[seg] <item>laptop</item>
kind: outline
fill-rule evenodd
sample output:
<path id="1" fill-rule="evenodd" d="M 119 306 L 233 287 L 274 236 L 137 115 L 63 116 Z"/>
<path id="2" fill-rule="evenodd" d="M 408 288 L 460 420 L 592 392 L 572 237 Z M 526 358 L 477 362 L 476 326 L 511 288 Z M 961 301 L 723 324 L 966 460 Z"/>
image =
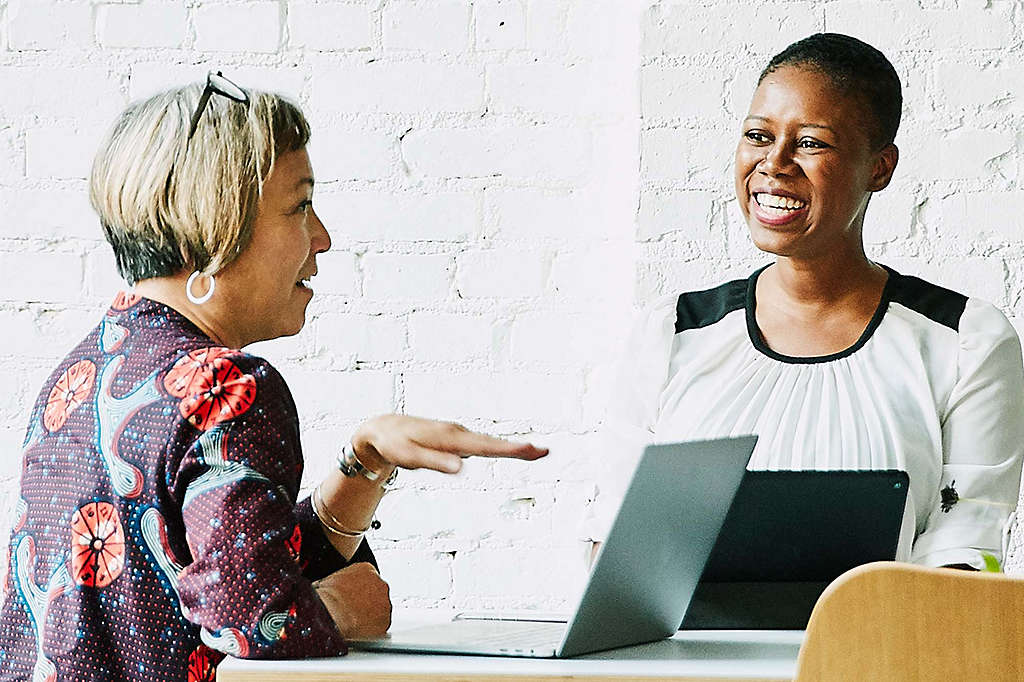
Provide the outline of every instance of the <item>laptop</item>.
<path id="1" fill-rule="evenodd" d="M 381 639 L 349 641 L 351 646 L 361 650 L 561 658 L 668 638 L 677 630 L 739 486 L 756 441 L 754 436 L 647 446 L 644 451 L 607 538 L 597 558 L 587 584 L 568 623 L 503 620 L 460 620 L 390 633 Z"/>
<path id="2" fill-rule="evenodd" d="M 909 482 L 907 473 L 895 470 L 861 470 L 853 471 L 750 471 L 744 476 L 680 628 L 685 629 L 805 629 L 815 602 L 830 582 L 849 569 L 868 562 L 896 559 Z"/>

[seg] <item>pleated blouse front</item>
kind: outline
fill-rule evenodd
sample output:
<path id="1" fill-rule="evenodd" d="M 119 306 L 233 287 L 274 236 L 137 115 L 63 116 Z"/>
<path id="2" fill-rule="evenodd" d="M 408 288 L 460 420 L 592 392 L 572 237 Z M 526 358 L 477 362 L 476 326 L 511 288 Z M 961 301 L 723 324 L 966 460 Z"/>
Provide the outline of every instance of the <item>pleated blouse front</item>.
<path id="1" fill-rule="evenodd" d="M 648 309 L 634 329 L 619 374 L 608 418 L 609 446 L 589 534 L 601 538 L 620 499 L 641 444 L 752 434 L 759 438 L 748 468 L 777 470 L 902 469 L 911 475 L 902 557 L 930 565 L 957 563 L 981 564 L 981 551 L 1001 556 L 1004 529 L 1016 504 L 1024 446 L 1024 374 L 1018 337 L 1004 315 L 993 306 L 891 270 L 877 311 L 855 345 L 839 353 L 818 357 L 788 357 L 772 351 L 762 339 L 755 320 L 755 282 L 760 272 L 709 290 L 663 297 Z M 944 512 L 941 490 L 953 488 L 961 501 Z"/>

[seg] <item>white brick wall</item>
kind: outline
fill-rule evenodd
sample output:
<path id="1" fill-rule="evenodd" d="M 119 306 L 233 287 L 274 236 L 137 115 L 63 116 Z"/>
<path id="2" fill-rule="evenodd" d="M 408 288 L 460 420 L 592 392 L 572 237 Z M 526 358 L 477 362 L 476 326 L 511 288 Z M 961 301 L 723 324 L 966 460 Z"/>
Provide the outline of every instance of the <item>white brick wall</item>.
<path id="1" fill-rule="evenodd" d="M 6 536 L 27 409 L 53 365 L 93 323 L 118 286 L 111 255 L 87 203 L 85 180 L 96 146 L 117 112 L 129 101 L 222 69 L 242 84 L 284 92 L 301 103 L 312 120 L 318 210 L 333 235 L 333 251 L 322 256 L 308 325 L 299 336 L 256 345 L 288 378 L 303 418 L 308 483 L 328 471 L 336 445 L 366 416 L 393 410 L 462 421 L 471 427 L 551 445 L 552 456 L 540 463 L 470 461 L 458 477 L 412 471 L 381 507 L 384 526 L 373 539 L 397 604 L 411 606 L 564 608 L 582 580 L 583 551 L 575 539 L 576 521 L 589 495 L 602 391 L 631 306 L 664 292 L 700 287 L 745 273 L 766 259 L 751 246 L 732 196 L 731 162 L 738 126 L 760 67 L 785 44 L 816 30 L 848 31 L 885 49 L 904 79 L 906 101 L 899 168 L 891 189 L 873 199 L 865 230 L 870 251 L 882 261 L 997 302 L 1024 330 L 1024 194 L 1020 131 L 1024 120 L 1023 15 L 1020 0 L 973 2 L 898 0 L 167 0 L 0 0 L 0 274 L 0 326 L 6 331 L 0 362 L 9 387 L 0 400 L 0 535 Z"/>

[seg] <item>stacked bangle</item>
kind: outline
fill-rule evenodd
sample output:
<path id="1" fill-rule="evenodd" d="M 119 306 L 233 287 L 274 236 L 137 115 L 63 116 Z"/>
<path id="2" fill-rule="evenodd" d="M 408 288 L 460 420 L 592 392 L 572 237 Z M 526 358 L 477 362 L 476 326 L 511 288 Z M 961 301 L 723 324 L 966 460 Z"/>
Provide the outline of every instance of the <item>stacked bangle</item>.
<path id="1" fill-rule="evenodd" d="M 342 448 L 337 457 L 337 467 L 347 477 L 354 477 L 360 475 L 373 482 L 380 482 L 381 487 L 386 491 L 391 489 L 397 476 L 397 468 L 395 468 L 385 480 L 381 481 L 381 473 L 365 466 L 359 459 L 351 442 L 347 442 Z"/>
<path id="2" fill-rule="evenodd" d="M 320 522 L 327 530 L 336 535 L 348 538 L 360 538 L 369 530 L 370 526 L 359 530 L 353 530 L 346 527 L 335 517 L 333 516 L 323 503 L 320 491 L 320 484 L 313 491 L 311 498 L 311 502 L 312 510 Z M 329 517 L 330 523 L 326 517 Z"/>

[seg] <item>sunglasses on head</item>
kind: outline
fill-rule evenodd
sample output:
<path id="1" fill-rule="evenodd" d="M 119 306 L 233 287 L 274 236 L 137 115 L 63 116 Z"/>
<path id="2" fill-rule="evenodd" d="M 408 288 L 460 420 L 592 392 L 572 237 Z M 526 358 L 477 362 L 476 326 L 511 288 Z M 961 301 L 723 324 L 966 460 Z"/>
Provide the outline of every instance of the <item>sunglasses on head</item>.
<path id="1" fill-rule="evenodd" d="M 241 87 L 222 75 L 220 71 L 215 72 L 211 71 L 208 75 L 206 84 L 195 111 L 192 116 L 187 140 L 190 141 L 194 135 L 203 113 L 212 95 L 218 94 L 236 102 L 249 104 L 249 96 Z"/>

